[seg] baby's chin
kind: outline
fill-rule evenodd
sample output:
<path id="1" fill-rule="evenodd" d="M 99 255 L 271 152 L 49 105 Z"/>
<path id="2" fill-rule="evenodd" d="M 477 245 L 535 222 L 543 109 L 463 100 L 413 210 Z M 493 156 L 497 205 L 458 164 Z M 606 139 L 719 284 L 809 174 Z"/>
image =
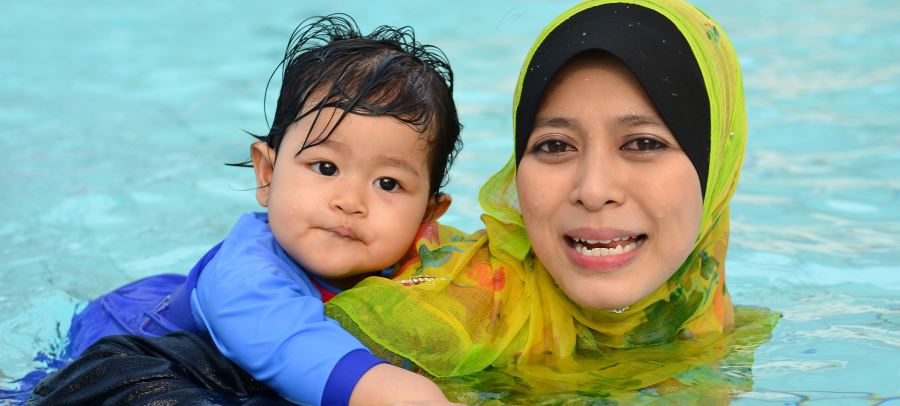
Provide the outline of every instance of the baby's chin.
<path id="1" fill-rule="evenodd" d="M 315 275 L 333 286 L 343 289 L 349 289 L 367 277 L 380 275 L 382 269 L 371 270 L 369 269 L 353 269 L 349 270 L 345 269 L 331 269 L 324 268 L 320 269 L 306 269 L 306 271 Z"/>

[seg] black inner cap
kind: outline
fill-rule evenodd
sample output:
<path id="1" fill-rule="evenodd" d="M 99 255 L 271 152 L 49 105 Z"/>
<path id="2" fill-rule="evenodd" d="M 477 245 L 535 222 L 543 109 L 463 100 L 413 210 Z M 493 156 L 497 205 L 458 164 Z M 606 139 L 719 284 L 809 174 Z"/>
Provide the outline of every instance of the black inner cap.
<path id="1" fill-rule="evenodd" d="M 581 11 L 555 28 L 540 45 L 529 62 L 522 87 L 522 91 L 516 113 L 516 160 L 520 162 L 533 126 L 536 113 L 546 88 L 557 71 L 571 58 L 584 51 L 601 50 L 616 56 L 628 66 L 642 86 L 696 169 L 704 196 L 709 164 L 710 134 L 710 112 L 709 101 L 700 68 L 685 38 L 671 21 L 656 11 L 636 5 L 616 3 L 602 5 Z"/>

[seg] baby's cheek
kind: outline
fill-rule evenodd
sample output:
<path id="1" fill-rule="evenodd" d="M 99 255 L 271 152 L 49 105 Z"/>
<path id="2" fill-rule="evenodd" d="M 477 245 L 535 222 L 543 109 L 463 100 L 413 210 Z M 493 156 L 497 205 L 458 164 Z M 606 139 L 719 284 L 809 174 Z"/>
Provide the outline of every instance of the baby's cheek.
<path id="1" fill-rule="evenodd" d="M 398 251 L 404 254 L 415 241 L 415 238 L 422 224 L 421 221 L 424 217 L 424 209 L 420 215 L 418 207 L 408 207 L 396 212 L 393 221 L 384 219 L 385 222 L 381 226 L 384 230 L 383 234 L 385 235 L 384 242 L 392 246 L 390 250 L 394 252 Z"/>

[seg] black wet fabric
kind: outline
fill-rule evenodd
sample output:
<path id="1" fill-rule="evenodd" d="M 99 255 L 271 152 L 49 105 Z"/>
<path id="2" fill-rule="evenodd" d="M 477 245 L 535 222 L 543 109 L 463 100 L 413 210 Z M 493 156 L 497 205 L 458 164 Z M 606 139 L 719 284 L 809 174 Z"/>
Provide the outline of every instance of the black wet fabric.
<path id="1" fill-rule="evenodd" d="M 710 136 L 710 105 L 702 74 L 696 59 L 686 39 L 671 21 L 657 12 L 637 5 L 614 3 L 590 8 L 577 13 L 556 27 L 542 42 L 528 63 L 515 116 L 517 165 L 521 160 L 544 92 L 558 70 L 570 59 L 580 53 L 591 50 L 602 50 L 614 55 L 627 65 L 640 83 L 697 171 L 704 196 L 709 164 Z"/>
<path id="2" fill-rule="evenodd" d="M 26 405 L 266 405 L 291 405 L 262 383 L 254 379 L 219 353 L 209 336 L 189 333 L 175 333 L 164 337 L 148 338 L 132 335 L 110 336 L 102 339 L 90 347 L 71 364 L 50 376 L 37 386 Z"/>

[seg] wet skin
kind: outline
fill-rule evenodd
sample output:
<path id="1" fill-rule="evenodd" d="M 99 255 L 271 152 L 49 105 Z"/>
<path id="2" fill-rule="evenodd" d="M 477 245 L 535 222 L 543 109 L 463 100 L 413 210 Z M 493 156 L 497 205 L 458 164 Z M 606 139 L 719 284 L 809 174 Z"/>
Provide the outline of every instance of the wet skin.
<path id="1" fill-rule="evenodd" d="M 612 309 L 631 305 L 650 294 L 670 277 L 689 255 L 698 233 L 702 211 L 702 199 L 699 178 L 690 161 L 631 72 L 618 60 L 610 56 L 588 55 L 572 59 L 557 73 L 544 95 L 524 154 L 517 170 L 517 184 L 522 213 L 534 251 L 561 289 L 576 303 L 595 309 Z"/>

